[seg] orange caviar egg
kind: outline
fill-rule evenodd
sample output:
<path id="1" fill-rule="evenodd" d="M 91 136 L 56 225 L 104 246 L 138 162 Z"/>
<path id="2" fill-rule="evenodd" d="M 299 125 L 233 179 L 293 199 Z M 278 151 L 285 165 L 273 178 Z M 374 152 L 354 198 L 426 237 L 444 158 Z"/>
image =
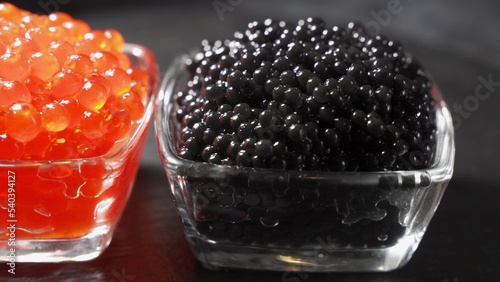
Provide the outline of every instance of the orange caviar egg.
<path id="1" fill-rule="evenodd" d="M 127 69 L 127 73 L 131 76 L 132 81 L 131 90 L 132 90 L 140 94 L 140 96 L 144 99 L 146 95 L 150 92 L 151 89 L 150 84 L 150 79 L 149 74 L 145 71 L 137 67 L 134 67 Z"/>
<path id="2" fill-rule="evenodd" d="M 64 105 L 55 102 L 53 103 L 49 103 L 44 106 L 41 111 L 42 124 L 43 128 L 49 132 L 59 132 L 65 130 L 69 125 L 71 121 L 70 114 Z"/>
<path id="3" fill-rule="evenodd" d="M 115 94 L 116 95 L 121 95 L 129 91 L 131 87 L 131 81 L 132 83 L 130 76 L 123 69 L 117 68 L 107 69 L 103 74 L 103 76 L 107 78 L 111 85 L 111 92 Z"/>
<path id="4" fill-rule="evenodd" d="M 96 82 L 106 87 L 106 90 L 109 94 L 111 90 L 111 85 L 109 81 L 104 76 L 97 74 L 93 74 L 86 79 L 91 82 Z"/>
<path id="5" fill-rule="evenodd" d="M 20 142 L 26 142 L 31 140 L 35 138 L 42 129 L 42 124 L 40 115 L 34 106 L 28 103 L 24 102 L 20 102 L 12 105 L 7 112 L 5 117 L 8 121 L 5 126 L 7 134 L 11 137 Z"/>
<path id="6" fill-rule="evenodd" d="M 80 105 L 85 109 L 91 111 L 97 111 L 103 107 L 108 97 L 109 93 L 105 86 L 98 82 L 88 81 L 84 85 L 76 97 Z"/>
<path id="7" fill-rule="evenodd" d="M 122 35 L 117 31 L 113 29 L 108 29 L 104 31 L 104 33 L 105 37 L 110 41 L 112 46 L 112 50 L 119 52 L 122 52 L 124 47 L 125 41 Z"/>
<path id="8" fill-rule="evenodd" d="M 30 75 L 25 79 L 24 84 L 33 95 L 42 95 L 45 91 L 47 87 L 48 86 L 46 82 L 42 81 L 40 78 Z"/>
<path id="9" fill-rule="evenodd" d="M 0 18 L 0 23 L 2 27 L 0 30 L 0 40 L 3 42 L 11 42 L 15 40 L 19 35 L 18 35 L 21 29 L 18 25 L 9 22 L 2 18 Z"/>
<path id="10" fill-rule="evenodd" d="M 72 44 L 66 41 L 62 41 L 58 42 L 53 42 L 47 51 L 54 55 L 57 59 L 60 65 L 63 66 L 66 61 L 68 57 L 75 53 L 75 52 L 74 48 Z"/>
<path id="11" fill-rule="evenodd" d="M 90 31 L 91 30 L 88 24 L 81 20 L 73 19 L 71 21 L 67 21 L 62 24 L 63 27 L 69 31 L 72 36 L 76 38 L 78 41 L 83 39 L 84 35 Z"/>
<path id="12" fill-rule="evenodd" d="M 109 141 L 113 141 L 122 140 L 128 137 L 130 133 L 131 127 L 131 118 L 129 112 L 125 110 L 121 110 L 110 113 L 106 118 L 109 123 L 109 128 L 105 135 L 105 139 Z"/>
<path id="13" fill-rule="evenodd" d="M 21 83 L 17 81 L 0 81 L 0 111 L 7 111 L 11 105 L 17 102 L 31 102 L 31 94 L 29 90 L 26 86 Z"/>
<path id="14" fill-rule="evenodd" d="M 68 70 L 72 70 L 73 72 L 77 72 L 84 76 L 86 76 L 92 74 L 93 70 L 93 63 L 90 58 L 89 56 L 82 54 L 75 54 L 70 56 L 66 59 L 66 60 L 64 64 L 64 69 Z"/>
<path id="15" fill-rule="evenodd" d="M 0 56 L 0 79 L 7 80 L 13 80 L 22 81 L 29 75 L 30 67 L 28 60 L 17 54 L 8 53 Z"/>
<path id="16" fill-rule="evenodd" d="M 144 113 L 144 106 L 142 102 L 142 100 L 140 96 L 137 92 L 132 91 L 124 94 L 119 98 L 119 102 L 118 103 L 123 105 L 125 109 L 129 112 L 132 121 L 139 121 L 142 117 Z"/>
<path id="17" fill-rule="evenodd" d="M 107 70 L 107 69 L 116 68 L 120 67 L 120 63 L 116 56 L 111 53 L 104 51 L 97 51 L 99 52 L 95 52 L 91 53 L 90 57 L 93 63 L 94 71 L 97 73 L 101 73 Z"/>
<path id="18" fill-rule="evenodd" d="M 52 86 L 51 90 L 52 96 L 57 99 L 61 99 L 74 96 L 82 88 L 84 81 L 82 77 L 70 71 L 61 71 L 56 74 L 52 79 Z"/>
<path id="19" fill-rule="evenodd" d="M 56 42 L 63 40 L 66 38 L 68 38 L 70 34 L 68 30 L 67 31 L 64 27 L 58 26 L 50 26 L 48 29 L 50 33 L 52 39 L 49 45 L 47 48 L 53 43 Z"/>
<path id="20" fill-rule="evenodd" d="M 118 59 L 119 65 L 119 67 L 126 70 L 126 69 L 130 68 L 131 65 L 129 56 L 127 54 L 123 53 L 114 53 L 114 56 Z"/>
<path id="21" fill-rule="evenodd" d="M 89 42 L 94 46 L 99 49 L 107 51 L 111 51 L 112 46 L 112 42 L 108 38 L 103 31 L 96 30 L 86 33 L 84 36 L 84 41 L 88 41 Z"/>
<path id="22" fill-rule="evenodd" d="M 60 101 L 59 103 L 65 107 L 70 115 L 70 121 L 67 127 L 68 128 L 73 129 L 79 126 L 80 120 L 81 117 L 83 113 L 83 109 L 75 98 L 68 98 Z"/>
<path id="23" fill-rule="evenodd" d="M 59 68 L 59 64 L 57 58 L 53 55 L 49 53 L 37 52 L 31 56 L 30 62 L 31 68 L 31 74 L 36 77 L 43 81 L 49 80 L 54 74 L 58 72 Z"/>
<path id="24" fill-rule="evenodd" d="M 74 46 L 77 53 L 82 54 L 89 55 L 95 50 L 95 46 L 89 41 L 78 41 L 80 42 L 76 42 Z"/>
<path id="25" fill-rule="evenodd" d="M 108 124 L 106 123 L 105 116 L 100 113 L 96 112 L 84 111 L 80 121 L 80 129 L 82 134 L 87 138 L 92 139 L 102 138 L 107 131 Z"/>
<path id="26" fill-rule="evenodd" d="M 4 18 L 9 20 L 18 21 L 22 18 L 20 15 L 20 10 L 14 5 L 7 2 L 3 2 L 5 3 L 0 3 L 0 18 Z"/>

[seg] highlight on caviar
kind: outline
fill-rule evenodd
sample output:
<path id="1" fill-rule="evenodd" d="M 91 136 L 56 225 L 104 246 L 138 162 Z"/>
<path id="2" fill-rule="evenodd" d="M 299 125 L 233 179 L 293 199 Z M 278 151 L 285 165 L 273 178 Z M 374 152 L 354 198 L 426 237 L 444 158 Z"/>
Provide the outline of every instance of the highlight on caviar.
<path id="1" fill-rule="evenodd" d="M 386 271 L 405 266 L 418 245 L 452 175 L 454 158 L 453 131 L 450 114 L 436 86 L 423 66 L 397 41 L 384 36 L 370 35 L 361 24 L 352 22 L 346 25 L 330 26 L 320 18 L 308 18 L 294 22 L 271 20 L 250 22 L 246 30 L 239 31 L 229 38 L 204 40 L 196 50 L 179 57 L 165 77 L 156 121 L 159 150 L 185 227 L 186 235 L 198 260 L 208 269 L 237 268 L 291 271 Z"/>
<path id="2" fill-rule="evenodd" d="M 87 260 L 98 256 L 109 244 L 113 230 L 125 205 L 133 185 L 153 108 L 158 74 L 153 54 L 144 46 L 126 43 L 120 32 L 113 29 L 94 30 L 85 22 L 60 12 L 44 15 L 39 15 L 20 9 L 9 3 L 0 3 L 0 182 L 3 187 L 0 192 L 0 260 L 44 262 L 71 260 Z"/>

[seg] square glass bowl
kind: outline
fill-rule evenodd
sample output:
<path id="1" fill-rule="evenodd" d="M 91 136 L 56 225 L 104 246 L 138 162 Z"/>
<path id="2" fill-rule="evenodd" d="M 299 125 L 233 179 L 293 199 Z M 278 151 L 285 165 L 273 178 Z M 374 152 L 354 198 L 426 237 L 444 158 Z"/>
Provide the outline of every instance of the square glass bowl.
<path id="1" fill-rule="evenodd" d="M 180 158 L 176 152 L 180 126 L 175 117 L 176 109 L 176 94 L 185 89 L 188 76 L 184 63 L 188 56 L 182 56 L 173 64 L 164 78 L 158 99 L 155 125 L 158 147 L 188 240 L 197 259 L 208 269 L 233 268 L 284 271 L 329 272 L 338 271 L 389 271 L 405 265 L 416 249 L 437 207 L 453 172 L 454 158 L 454 133 L 450 114 L 436 87 L 432 90 L 436 101 L 437 147 L 432 166 L 428 169 L 385 172 L 323 172 L 279 170 L 219 165 L 190 161 Z"/>
<path id="2" fill-rule="evenodd" d="M 138 168 L 143 147 L 145 143 L 157 93 L 158 73 L 156 62 L 152 53 L 145 47 L 133 44 L 126 44 L 124 50 L 129 56 L 132 66 L 136 66 L 148 73 L 151 89 L 143 102 L 145 106 L 144 115 L 140 121 L 134 124 L 129 137 L 116 143 L 106 154 L 96 157 L 76 159 L 37 161 L 0 161 L 0 259 L 9 262 L 42 262 L 83 261 L 92 259 L 100 255 L 110 243 L 113 232 L 125 206 L 132 189 Z"/>

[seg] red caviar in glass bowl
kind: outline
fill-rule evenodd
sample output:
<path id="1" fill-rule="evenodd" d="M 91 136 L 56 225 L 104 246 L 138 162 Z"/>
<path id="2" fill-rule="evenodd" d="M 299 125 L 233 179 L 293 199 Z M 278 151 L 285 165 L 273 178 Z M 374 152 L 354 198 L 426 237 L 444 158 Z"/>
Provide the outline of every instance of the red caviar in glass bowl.
<path id="1" fill-rule="evenodd" d="M 93 30 L 84 22 L 63 13 L 39 15 L 22 10 L 9 3 L 1 3 L 0 8 L 0 182 L 4 186 L 0 191 L 0 260 L 10 261 L 11 249 L 15 250 L 16 261 L 38 262 L 79 261 L 95 258 L 107 247 L 133 186 L 153 109 L 157 87 L 158 71 L 153 54 L 143 46 L 126 43 L 117 30 Z"/>

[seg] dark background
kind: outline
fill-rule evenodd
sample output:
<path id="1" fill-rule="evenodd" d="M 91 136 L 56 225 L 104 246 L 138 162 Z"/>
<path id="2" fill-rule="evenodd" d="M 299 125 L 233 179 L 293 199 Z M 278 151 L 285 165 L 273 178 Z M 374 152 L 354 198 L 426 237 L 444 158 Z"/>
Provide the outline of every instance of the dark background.
<path id="1" fill-rule="evenodd" d="M 491 96 L 485 100 L 474 100 L 475 90 L 480 84 L 479 76 L 500 83 L 500 2 L 491 0 L 479 1 L 419 1 L 405 0 L 357 1 L 310 1 L 218 0 L 219 3 L 236 4 L 220 16 L 214 7 L 214 1 L 152 1 L 42 0 L 38 1 L 14 1 L 15 4 L 35 12 L 61 10 L 86 21 L 95 29 L 114 28 L 121 31 L 127 41 L 146 45 L 154 51 L 163 73 L 176 55 L 197 46 L 202 39 L 223 39 L 232 36 L 234 31 L 245 29 L 248 22 L 270 17 L 293 21 L 310 16 L 323 17 L 329 25 L 338 24 L 344 25 L 353 20 L 366 24 L 378 24 L 382 33 L 402 42 L 411 53 L 420 58 L 441 89 L 455 117 L 457 154 L 454 176 L 420 246 L 407 266 L 393 272 L 377 274 L 317 274 L 307 276 L 289 275 L 285 277 L 283 273 L 238 271 L 214 272 L 204 270 L 194 259 L 183 236 L 163 169 L 159 160 L 152 129 L 147 143 L 133 194 L 109 248 L 101 257 L 91 262 L 62 264 L 18 264 L 14 281 L 270 281 L 450 281 L 500 281 L 500 231 L 498 227 L 500 214 L 499 168 L 500 114 L 500 85 L 493 85 L 490 89 Z M 379 17 L 392 1 L 400 2 L 401 12 L 381 21 Z M 0 282 L 9 278 L 2 269 Z M 456 107 L 464 107 L 465 113 L 459 114 Z"/>

